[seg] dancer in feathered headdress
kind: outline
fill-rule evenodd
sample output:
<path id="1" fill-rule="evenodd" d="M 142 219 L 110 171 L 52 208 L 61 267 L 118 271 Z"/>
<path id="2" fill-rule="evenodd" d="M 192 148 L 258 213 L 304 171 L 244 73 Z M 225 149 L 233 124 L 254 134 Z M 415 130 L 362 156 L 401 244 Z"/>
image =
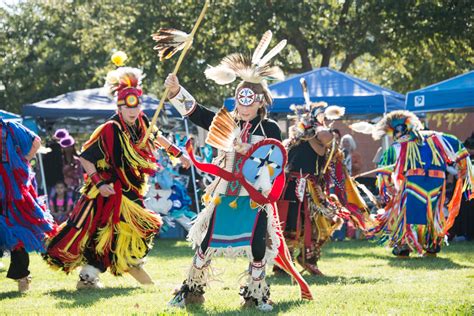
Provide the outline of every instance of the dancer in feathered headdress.
<path id="1" fill-rule="evenodd" d="M 343 162 L 343 154 L 336 144 L 336 139 L 330 127 L 333 120 L 341 118 L 346 110 L 342 107 L 336 106 L 329 106 L 324 102 L 311 103 L 306 83 L 302 77 L 301 82 L 305 100 L 305 104 L 291 106 L 296 115 L 288 117 L 295 120 L 294 125 L 290 127 L 290 138 L 285 142 L 288 150 L 287 181 L 284 193 L 278 204 L 279 213 L 287 243 L 296 260 L 310 273 L 316 275 L 322 275 L 317 265 L 322 247 L 336 229 L 342 224 L 344 219 L 351 219 L 356 226 L 365 230 L 367 223 L 370 219 L 367 208 L 359 193 L 355 183 L 350 177 Z M 279 272 L 279 268 L 275 268 L 274 272 Z"/>
<path id="2" fill-rule="evenodd" d="M 242 80 L 235 90 L 235 110 L 230 113 L 223 107 L 217 114 L 198 104 L 190 94 L 180 85 L 176 76 L 170 74 L 165 83 L 170 90 L 169 100 L 183 116 L 187 116 L 192 122 L 210 131 L 205 142 L 220 150 L 214 165 L 194 162 L 200 169 L 217 176 L 216 180 L 208 187 L 204 198 L 205 208 L 190 231 L 189 238 L 197 249 L 187 278 L 170 303 L 175 306 L 203 302 L 204 298 L 204 291 L 209 279 L 211 256 L 219 254 L 232 256 L 244 254 L 249 258 L 250 262 L 246 284 L 242 285 L 240 292 L 246 305 L 256 306 L 259 310 L 268 311 L 272 309 L 269 298 L 270 294 L 269 287 L 265 280 L 265 265 L 275 260 L 297 279 L 302 288 L 304 298 L 311 298 L 308 286 L 295 269 L 287 253 L 286 247 L 278 227 L 278 219 L 274 204 L 282 188 L 282 170 L 287 156 L 281 143 L 281 133 L 277 123 L 266 118 L 266 107 L 272 103 L 272 97 L 267 85 L 266 80 L 283 78 L 282 71 L 277 67 L 271 65 L 269 61 L 280 52 L 286 44 L 286 40 L 280 42 L 265 55 L 273 34 L 268 30 L 263 36 L 252 57 L 236 54 L 226 56 L 218 66 L 208 68 L 205 72 L 206 76 L 219 84 L 228 84 L 234 82 L 238 76 Z M 255 152 L 258 146 L 271 149 L 266 157 L 260 156 Z M 253 172 L 253 182 L 246 177 Z"/>
<path id="3" fill-rule="evenodd" d="M 386 116 L 373 127 L 372 133 L 375 140 L 387 135 L 393 138 L 393 145 L 383 153 L 379 166 L 385 167 L 377 176 L 380 195 L 386 200 L 386 207 L 380 211 L 377 217 L 379 224 L 374 233 L 384 241 L 388 241 L 393 248 L 393 255 L 405 257 L 409 255 L 411 251 L 415 251 L 426 256 L 436 256 L 440 249 L 443 240 L 458 214 L 463 192 L 467 192 L 467 197 L 473 199 L 474 170 L 467 151 L 461 142 L 455 137 L 451 135 L 433 131 L 424 131 L 422 124 L 416 115 L 408 111 L 394 111 Z M 453 196 L 448 203 L 446 195 L 446 179 L 449 173 L 454 174 L 457 178 Z"/>
<path id="4" fill-rule="evenodd" d="M 143 268 L 144 259 L 151 247 L 154 237 L 162 223 L 161 218 L 153 212 L 144 207 L 143 197 L 147 188 L 148 176 L 154 174 L 157 165 L 153 152 L 160 146 L 165 148 L 169 154 L 179 158 L 182 154 L 180 149 L 155 132 L 144 142 L 146 146 L 140 146 L 149 125 L 148 119 L 141 110 L 141 100 L 142 92 L 141 83 L 142 73 L 139 69 L 128 67 L 120 67 L 109 72 L 106 79 L 105 89 L 117 100 L 117 113 L 105 123 L 98 127 L 83 146 L 80 161 L 88 176 L 81 191 L 82 195 L 68 219 L 60 228 L 59 234 L 49 240 L 47 251 L 44 257 L 53 267 L 61 269 L 67 273 L 82 265 L 80 279 L 77 284 L 77 289 L 102 287 L 98 276 L 109 268 L 113 275 L 129 273 L 142 284 L 153 284 L 152 279 Z M 126 55 L 119 53 L 112 58 L 116 65 L 121 66 Z"/>
<path id="5" fill-rule="evenodd" d="M 19 123 L 3 121 L 0 117 L 0 251 L 9 250 L 11 254 L 11 261 L 6 277 L 18 281 L 18 291 L 23 292 L 28 291 L 31 278 L 29 269 L 29 252 L 44 252 L 44 238 L 54 233 L 56 226 L 53 218 L 47 209 L 45 204 L 39 201 L 34 184 L 34 177 L 29 162 L 35 155 L 41 144 L 40 138 L 31 131 Z"/>

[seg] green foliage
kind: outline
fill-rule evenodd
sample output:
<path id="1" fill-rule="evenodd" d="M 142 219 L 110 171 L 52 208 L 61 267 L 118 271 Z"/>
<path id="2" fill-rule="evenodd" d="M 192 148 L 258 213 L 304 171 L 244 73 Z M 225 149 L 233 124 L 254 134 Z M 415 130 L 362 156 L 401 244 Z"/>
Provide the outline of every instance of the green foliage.
<path id="1" fill-rule="evenodd" d="M 271 297 L 275 303 L 273 312 L 267 315 L 416 315 L 425 314 L 472 315 L 474 299 L 474 244 L 470 242 L 459 242 L 443 248 L 439 258 L 412 258 L 405 260 L 393 258 L 388 249 L 363 241 L 332 242 L 324 247 L 319 266 L 325 274 L 324 278 L 304 275 L 314 295 L 314 301 L 300 301 L 298 287 L 286 276 L 274 276 L 271 271 L 267 271 L 267 279 L 271 286 Z M 0 271 L 0 305 L 2 314 L 77 315 L 139 315 L 143 314 L 160 315 L 261 315 L 254 310 L 241 311 L 238 290 L 238 276 L 248 268 L 248 261 L 243 258 L 234 259 L 215 258 L 212 263 L 216 273 L 216 279 L 206 291 L 206 302 L 202 307 L 194 306 L 186 310 L 168 309 L 166 305 L 174 288 L 180 285 L 191 262 L 193 253 L 187 242 L 182 241 L 158 240 L 149 256 L 145 267 L 157 284 L 153 287 L 140 287 L 130 275 L 115 277 L 108 273 L 100 275 L 106 289 L 94 291 L 76 291 L 75 287 L 78 277 L 76 271 L 68 275 L 48 268 L 39 255 L 31 255 L 30 269 L 32 274 L 31 292 L 23 295 L 17 293 L 15 281 L 5 278 L 6 270 Z M 10 260 L 3 257 L 2 262 L 7 266 Z"/>
<path id="2" fill-rule="evenodd" d="M 225 96 L 232 95 L 233 87 L 221 87 L 204 78 L 203 72 L 208 64 L 215 65 L 226 54 L 238 51 L 251 53 L 263 32 L 272 29 L 276 41 L 287 37 L 289 45 L 277 60 L 287 74 L 299 73 L 320 66 L 327 66 L 348 72 L 403 92 L 429 84 L 472 69 L 474 62 L 474 48 L 473 26 L 474 6 L 470 0 L 453 1 L 443 0 L 323 0 L 316 1 L 310 0 L 222 0 L 213 1 L 180 71 L 180 80 L 204 104 L 219 106 Z M 128 65 L 142 68 L 147 76 L 144 82 L 145 93 L 161 96 L 165 75 L 172 71 L 177 58 L 160 63 L 153 49 L 154 44 L 150 35 L 161 27 L 172 27 L 189 32 L 202 7 L 203 1 L 184 0 L 104 1 L 53 1 L 29 0 L 0 8 L 0 107 L 15 112 L 21 112 L 21 105 L 41 100 L 71 91 L 101 86 L 105 75 L 113 66 L 108 59 L 115 50 L 124 50 L 131 57 Z"/>

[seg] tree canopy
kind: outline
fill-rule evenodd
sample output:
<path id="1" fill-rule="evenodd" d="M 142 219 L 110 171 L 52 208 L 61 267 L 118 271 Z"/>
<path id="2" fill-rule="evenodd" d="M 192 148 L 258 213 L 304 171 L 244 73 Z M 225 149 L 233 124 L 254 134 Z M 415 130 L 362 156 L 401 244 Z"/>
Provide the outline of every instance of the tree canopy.
<path id="1" fill-rule="evenodd" d="M 288 45 L 277 61 L 287 75 L 310 70 L 315 67 L 326 66 L 349 73 L 404 93 L 467 71 L 474 67 L 474 35 L 473 28 L 474 4 L 468 0 L 449 1 L 445 0 L 319 0 L 221 0 L 213 1 L 179 73 L 180 81 L 203 103 L 219 107 L 224 97 L 232 95 L 233 87 L 220 87 L 205 78 L 203 72 L 208 64 L 215 65 L 227 54 L 235 52 L 252 52 L 262 34 L 268 29 L 273 30 L 275 41 L 288 38 Z M 165 75 L 173 70 L 177 57 L 161 63 L 153 49 L 154 44 L 150 35 L 161 27 L 172 27 L 189 32 L 203 5 L 203 1 L 184 0 L 102 1 L 51 1 L 29 0 L 10 6 L 0 7 L 0 96 L 1 108 L 15 112 L 21 112 L 21 105 L 38 101 L 70 91 L 102 86 L 106 72 L 114 67 L 110 62 L 110 55 L 117 50 L 125 51 L 131 59 L 127 65 L 142 68 L 147 76 L 144 81 L 144 93 L 160 95 Z"/>

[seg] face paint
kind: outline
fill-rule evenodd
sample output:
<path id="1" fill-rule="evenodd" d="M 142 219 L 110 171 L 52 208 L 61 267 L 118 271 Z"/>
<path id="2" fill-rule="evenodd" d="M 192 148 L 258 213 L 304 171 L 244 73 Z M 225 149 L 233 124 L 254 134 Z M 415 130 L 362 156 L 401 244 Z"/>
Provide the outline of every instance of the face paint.
<path id="1" fill-rule="evenodd" d="M 250 106 L 255 102 L 259 102 L 263 101 L 264 94 L 256 94 L 252 89 L 245 87 L 241 89 L 240 89 L 237 94 L 237 103 L 243 106 Z"/>

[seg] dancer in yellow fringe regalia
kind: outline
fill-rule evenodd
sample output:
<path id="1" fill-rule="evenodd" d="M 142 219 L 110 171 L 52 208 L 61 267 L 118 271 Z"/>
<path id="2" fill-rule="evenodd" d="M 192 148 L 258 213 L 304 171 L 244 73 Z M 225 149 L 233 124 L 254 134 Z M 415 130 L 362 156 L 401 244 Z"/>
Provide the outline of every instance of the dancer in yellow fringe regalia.
<path id="1" fill-rule="evenodd" d="M 116 114 L 104 124 L 99 126 L 82 148 L 81 162 L 88 175 L 87 181 L 82 189 L 82 195 L 66 223 L 61 226 L 57 235 L 49 240 L 47 251 L 44 257 L 49 264 L 68 273 L 77 267 L 82 266 L 77 288 L 98 288 L 102 286 L 99 280 L 99 274 L 109 269 L 113 275 L 130 274 L 143 284 L 153 284 L 152 279 L 143 268 L 144 259 L 151 247 L 155 235 L 158 231 L 162 222 L 159 216 L 144 207 L 143 198 L 146 190 L 148 175 L 153 174 L 157 166 L 153 153 L 158 145 L 166 148 L 167 152 L 177 157 L 182 157 L 182 152 L 163 137 L 151 135 L 144 146 L 140 146 L 149 124 L 148 120 L 141 110 L 140 99 L 142 92 L 140 85 L 142 74 L 139 69 L 128 67 L 121 67 L 108 73 L 105 86 L 117 100 L 118 109 Z M 186 158 L 181 158 L 183 162 L 187 164 Z M 122 65 L 119 57 L 118 65 Z"/>

